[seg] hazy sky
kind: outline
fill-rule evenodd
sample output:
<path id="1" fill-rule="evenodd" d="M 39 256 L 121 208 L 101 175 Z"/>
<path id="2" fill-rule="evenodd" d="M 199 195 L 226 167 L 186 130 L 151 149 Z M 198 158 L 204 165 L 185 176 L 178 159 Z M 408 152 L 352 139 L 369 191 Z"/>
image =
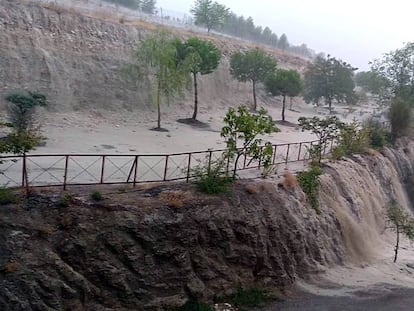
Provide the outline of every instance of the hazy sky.
<path id="1" fill-rule="evenodd" d="M 254 1 L 226 0 L 218 0 L 217 2 L 224 4 L 237 14 L 247 17 L 252 16 L 256 25 L 268 26 L 279 36 L 285 32 L 291 44 L 297 45 L 304 43 L 317 52 L 325 52 L 342 59 L 363 70 L 369 69 L 368 62 L 379 57 L 384 53 L 402 47 L 404 42 L 414 41 L 414 20 L 412 16 L 414 8 L 414 3 L 409 0 L 378 1 L 366 0 L 331 1 L 325 0 L 258 0 Z M 189 0 L 157 0 L 157 5 L 165 9 L 179 12 L 188 13 L 195 1 Z"/>

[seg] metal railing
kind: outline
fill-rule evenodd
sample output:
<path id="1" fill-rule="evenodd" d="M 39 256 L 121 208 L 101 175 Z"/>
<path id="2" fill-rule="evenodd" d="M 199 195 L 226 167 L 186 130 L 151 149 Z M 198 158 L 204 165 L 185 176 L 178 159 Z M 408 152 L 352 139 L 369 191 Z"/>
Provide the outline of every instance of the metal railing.
<path id="1" fill-rule="evenodd" d="M 164 154 L 33 154 L 6 156 L 0 156 L 0 187 L 29 187 L 61 186 L 65 189 L 71 185 L 122 184 L 136 184 L 141 183 L 183 180 L 189 181 L 194 176 L 193 169 L 199 165 L 206 165 L 211 166 L 214 162 L 222 157 L 225 150 L 209 150 L 192 152 Z M 272 165 L 285 164 L 310 160 L 308 149 L 319 141 L 308 141 L 304 142 L 279 144 L 273 144 Z M 226 166 L 227 172 L 261 168 L 263 164 L 259 161 L 243 153 L 238 162 L 236 169 L 233 162 L 227 161 Z M 334 140 L 324 144 L 323 153 L 327 154 L 333 149 Z"/>

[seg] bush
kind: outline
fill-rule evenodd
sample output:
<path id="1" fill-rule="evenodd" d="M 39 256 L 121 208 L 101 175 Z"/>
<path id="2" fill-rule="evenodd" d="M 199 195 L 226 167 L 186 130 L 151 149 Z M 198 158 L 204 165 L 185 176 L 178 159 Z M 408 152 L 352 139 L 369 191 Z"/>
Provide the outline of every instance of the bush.
<path id="1" fill-rule="evenodd" d="M 368 139 L 368 143 L 372 148 L 377 149 L 381 149 L 392 142 L 392 137 L 390 131 L 386 129 L 386 128 L 383 123 L 377 120 L 373 119 L 369 119 L 363 123 L 362 127 L 367 131 Z"/>
<path id="2" fill-rule="evenodd" d="M 353 154 L 360 153 L 368 146 L 368 131 L 364 129 L 360 129 L 360 124 L 357 122 L 352 122 L 352 123 L 344 125 L 341 129 L 338 136 L 338 145 L 334 149 L 332 153 L 332 158 L 337 159 L 343 156 L 348 156 Z"/>
<path id="3" fill-rule="evenodd" d="M 313 166 L 309 171 L 301 172 L 297 175 L 298 182 L 302 189 L 306 194 L 311 205 L 318 214 L 320 213 L 318 198 L 319 188 L 319 181 L 318 176 L 322 174 L 322 169 L 318 166 Z"/>
<path id="4" fill-rule="evenodd" d="M 15 203 L 17 202 L 17 197 L 13 190 L 12 190 L 8 188 L 0 188 L 0 205 L 3 205 Z"/>
<path id="5" fill-rule="evenodd" d="M 388 115 L 389 120 L 391 124 L 391 129 L 392 137 L 394 140 L 399 137 L 406 135 L 410 126 L 411 118 L 411 108 L 409 102 L 400 98 L 393 98 Z"/>
<path id="6" fill-rule="evenodd" d="M 208 194 L 216 194 L 226 192 L 229 190 L 229 187 L 234 180 L 234 178 L 229 176 L 224 167 L 225 163 L 224 159 L 220 159 L 215 161 L 211 161 L 211 163 L 209 163 L 208 158 L 204 164 L 196 167 L 192 170 L 195 176 L 197 188 L 199 191 Z"/>
<path id="7" fill-rule="evenodd" d="M 60 207 L 69 207 L 70 204 L 73 203 L 74 199 L 74 196 L 72 194 L 65 192 L 62 196 L 58 201 L 57 204 Z"/>
<path id="8" fill-rule="evenodd" d="M 91 195 L 91 199 L 98 202 L 98 201 L 102 201 L 104 199 L 102 195 L 99 191 L 94 191 Z"/>

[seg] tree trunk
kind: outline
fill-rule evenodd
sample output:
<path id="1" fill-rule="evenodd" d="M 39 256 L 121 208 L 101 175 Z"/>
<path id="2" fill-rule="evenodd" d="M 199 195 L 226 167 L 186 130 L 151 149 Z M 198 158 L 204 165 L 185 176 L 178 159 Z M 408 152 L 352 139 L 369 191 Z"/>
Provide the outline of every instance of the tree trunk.
<path id="1" fill-rule="evenodd" d="M 285 121 L 285 107 L 286 99 L 286 95 L 283 95 L 283 99 L 282 110 L 282 121 Z"/>
<path id="2" fill-rule="evenodd" d="M 197 81 L 197 73 L 193 73 L 194 89 L 194 109 L 192 119 L 195 120 L 196 120 L 198 111 L 198 98 Z"/>
<path id="3" fill-rule="evenodd" d="M 332 112 L 332 99 L 330 98 L 328 98 L 328 100 L 329 114 L 333 113 Z"/>
<path id="4" fill-rule="evenodd" d="M 399 244 L 399 236 L 400 232 L 399 230 L 399 226 L 397 226 L 397 239 L 395 249 L 394 263 L 396 262 L 398 254 Z"/>
<path id="5" fill-rule="evenodd" d="M 157 129 L 160 129 L 161 127 L 161 84 L 159 81 L 158 85 L 157 96 L 157 111 L 158 115 L 157 122 Z"/>
<path id="6" fill-rule="evenodd" d="M 254 80 L 252 81 L 253 85 L 253 111 L 257 111 L 257 107 L 256 92 L 256 81 Z"/>

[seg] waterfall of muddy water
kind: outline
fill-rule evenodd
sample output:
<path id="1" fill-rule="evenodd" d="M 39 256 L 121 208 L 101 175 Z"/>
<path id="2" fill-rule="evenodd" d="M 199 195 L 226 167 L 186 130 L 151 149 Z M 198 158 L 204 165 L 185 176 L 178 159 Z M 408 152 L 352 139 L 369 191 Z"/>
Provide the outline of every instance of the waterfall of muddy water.
<path id="1" fill-rule="evenodd" d="M 404 141 L 398 150 L 385 149 L 381 154 L 377 154 L 351 157 L 342 161 L 328 163 L 321 178 L 320 203 L 323 210 L 328 208 L 333 209 L 339 222 L 346 255 L 345 266 L 328 269 L 322 279 L 312 284 L 299 282 L 306 290 L 323 295 L 336 295 L 346 294 L 369 287 L 378 287 L 378 284 L 391 284 L 397 286 L 414 287 L 414 252 L 413 247 L 404 237 L 399 253 L 399 258 L 396 264 L 393 263 L 393 254 L 396 236 L 394 232 L 385 229 L 385 208 L 392 200 L 412 213 L 413 209 L 412 201 L 414 144 L 408 141 Z"/>

